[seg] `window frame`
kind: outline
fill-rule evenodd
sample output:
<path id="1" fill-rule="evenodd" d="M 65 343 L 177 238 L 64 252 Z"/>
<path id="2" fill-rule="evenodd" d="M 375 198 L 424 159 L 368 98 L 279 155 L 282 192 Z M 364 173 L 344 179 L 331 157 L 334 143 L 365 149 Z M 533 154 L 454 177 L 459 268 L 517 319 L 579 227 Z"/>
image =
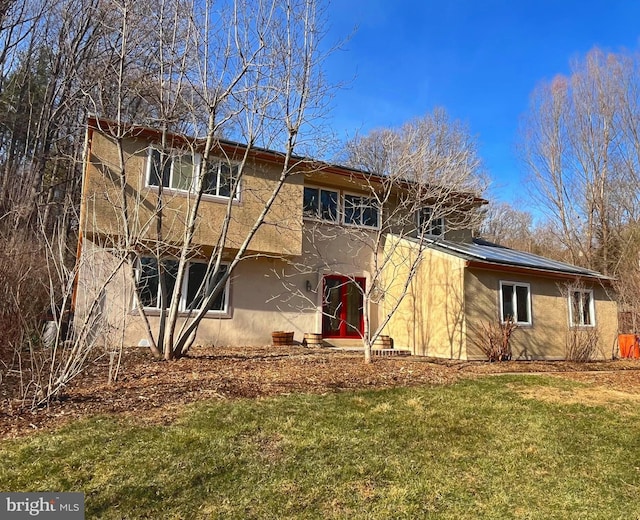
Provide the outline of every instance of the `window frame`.
<path id="1" fill-rule="evenodd" d="M 378 206 L 378 202 L 373 196 L 369 196 L 359 193 L 344 191 L 346 192 L 342 192 L 342 206 L 343 210 L 342 215 L 342 221 L 343 225 L 352 227 L 368 229 L 379 230 L 381 227 L 381 217 L 382 209 Z M 361 223 L 346 222 L 347 208 L 346 197 L 355 197 L 374 202 L 377 210 L 377 224 L 374 226 L 367 225 L 362 223 L 364 213 L 361 213 Z"/>
<path id="2" fill-rule="evenodd" d="M 220 199 L 226 201 L 230 199 L 235 202 L 240 202 L 240 191 L 239 164 L 220 159 L 216 161 L 207 160 L 207 166 L 215 164 L 218 172 L 216 182 L 216 194 L 206 192 L 203 187 L 202 197 L 210 199 Z M 220 195 L 221 181 L 220 183 L 221 176 L 220 174 L 222 166 L 227 166 L 231 169 L 232 178 L 234 171 L 237 179 L 235 183 L 235 192 L 231 195 Z M 200 165 L 201 167 L 202 162 L 201 160 Z M 204 176 L 202 180 L 204 183 Z M 206 175 L 207 171 L 203 174 Z"/>
<path id="3" fill-rule="evenodd" d="M 200 174 L 200 169 L 202 161 L 201 154 L 197 153 L 181 153 L 177 150 L 170 150 L 165 152 L 157 147 L 149 146 L 147 156 L 147 162 L 145 178 L 145 184 L 146 188 L 159 189 L 162 184 L 163 190 L 182 193 L 194 193 L 196 182 L 199 178 Z M 192 172 L 190 188 L 186 189 L 173 186 L 176 159 L 185 156 L 191 158 L 192 164 Z M 152 184 L 151 181 L 154 161 L 153 157 L 154 153 L 159 154 L 160 158 L 159 168 L 160 172 L 159 180 L 160 184 Z M 165 156 L 167 161 L 170 161 L 169 172 L 168 186 L 164 186 L 164 164 Z"/>
<path id="4" fill-rule="evenodd" d="M 178 150 L 170 150 L 164 153 L 160 148 L 153 146 L 148 147 L 145 177 L 145 187 L 155 190 L 159 190 L 160 185 L 151 183 L 152 172 L 153 168 L 153 154 L 157 152 L 160 156 L 160 166 L 162 166 L 164 156 L 170 161 L 169 172 L 168 186 L 162 185 L 163 190 L 173 193 L 190 194 L 195 194 L 199 182 L 204 182 L 205 173 L 202 167 L 203 162 L 202 155 L 197 152 L 192 153 L 190 152 L 182 153 Z M 216 193 L 209 193 L 202 189 L 202 198 L 206 200 L 222 200 L 227 201 L 230 199 L 235 202 L 240 202 L 240 179 L 236 180 L 234 196 L 220 195 L 221 166 L 226 165 L 238 176 L 239 164 L 217 158 L 214 160 L 210 159 L 206 162 L 207 168 L 213 165 L 217 165 L 216 189 Z M 192 164 L 192 175 L 189 189 L 173 187 L 176 159 L 184 156 L 191 158 Z M 164 175 L 162 171 L 159 179 L 161 183 L 164 181 Z"/>
<path id="5" fill-rule="evenodd" d="M 337 190 L 320 186 L 310 185 L 303 185 L 303 216 L 305 219 L 336 224 L 340 224 L 342 219 L 341 200 L 341 194 L 340 190 Z M 322 191 L 335 194 L 336 196 L 336 220 L 323 218 L 322 205 Z M 304 190 L 311 189 L 317 190 L 318 194 L 318 211 L 314 214 L 305 213 L 304 202 Z"/>
<path id="6" fill-rule="evenodd" d="M 595 304 L 594 293 L 593 289 L 582 289 L 572 288 L 569 292 L 568 300 L 569 314 L 569 324 L 571 328 L 592 328 L 596 327 Z M 573 299 L 576 294 L 580 294 L 580 323 L 575 322 Z M 589 308 L 588 308 L 590 323 L 584 323 L 585 316 L 583 315 L 584 307 L 583 298 L 585 294 L 589 294 Z"/>
<path id="7" fill-rule="evenodd" d="M 180 315 L 184 315 L 199 311 L 199 308 L 189 309 L 187 302 L 191 264 L 207 264 L 207 260 L 199 260 L 195 259 L 187 262 L 186 271 L 182 284 L 181 298 L 178 307 L 178 311 Z M 230 317 L 230 283 L 231 277 L 229 276 L 226 281 L 223 290 L 223 304 L 222 309 L 210 309 L 206 311 L 206 316 L 223 317 Z M 143 258 L 156 261 L 156 267 L 157 293 L 154 300 L 159 304 L 161 300 L 158 266 L 158 261 L 157 257 L 141 255 L 136 259 L 135 274 L 135 290 L 137 295 L 142 271 L 141 262 Z M 156 313 L 160 313 L 162 310 L 161 306 L 143 306 L 144 312 Z M 179 262 L 175 257 L 168 256 L 160 258 L 160 262 L 167 261 Z M 138 299 L 134 294 L 133 309 L 135 311 L 139 310 Z M 224 262 L 220 265 L 228 270 L 229 264 Z"/>
<path id="8" fill-rule="evenodd" d="M 431 206 L 425 206 L 415 211 L 416 232 L 421 236 L 444 238 L 446 231 L 445 219 L 444 216 L 434 217 L 435 209 Z M 432 212 L 427 220 L 428 226 L 425 225 L 422 221 L 423 212 L 428 211 Z M 441 233 L 437 234 L 432 232 L 435 227 L 441 228 Z"/>
<path id="9" fill-rule="evenodd" d="M 530 283 L 504 280 L 499 280 L 499 298 L 500 320 L 502 324 L 506 323 L 504 308 L 504 303 L 503 286 L 509 286 L 513 287 L 512 302 L 513 309 L 515 314 L 513 323 L 522 326 L 533 326 L 532 300 L 531 287 Z M 527 291 L 527 321 L 518 321 L 518 308 L 517 287 L 525 288 Z"/>

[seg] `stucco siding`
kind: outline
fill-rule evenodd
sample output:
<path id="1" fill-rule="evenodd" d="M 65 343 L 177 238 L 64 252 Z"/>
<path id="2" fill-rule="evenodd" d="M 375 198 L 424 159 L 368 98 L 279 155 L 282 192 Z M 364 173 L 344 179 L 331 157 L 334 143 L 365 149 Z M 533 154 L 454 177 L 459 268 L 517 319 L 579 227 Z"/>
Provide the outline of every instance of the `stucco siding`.
<path id="1" fill-rule="evenodd" d="M 568 354 L 567 346 L 572 339 L 579 339 L 583 336 L 597 337 L 592 357 L 602 359 L 611 357 L 611 343 L 615 340 L 617 328 L 617 309 L 615 300 L 598 284 L 583 282 L 580 287 L 593 290 L 595 302 L 595 327 L 569 327 L 568 288 L 573 285 L 567 280 L 481 270 L 477 269 L 467 269 L 465 276 L 465 312 L 467 320 L 467 342 L 469 359 L 486 359 L 478 345 L 479 338 L 483 335 L 483 325 L 498 324 L 500 319 L 500 281 L 528 284 L 530 288 L 531 302 L 531 325 L 521 325 L 512 333 L 511 342 L 514 359 L 566 359 Z"/>
<path id="2" fill-rule="evenodd" d="M 145 187 L 149 144 L 143 141 L 124 139 L 123 144 L 126 187 L 124 198 L 119 186 L 119 167 L 118 148 L 112 140 L 98 132 L 93 132 L 90 155 L 85 182 L 85 232 L 90 235 L 115 236 L 124 235 L 123 199 L 126 198 L 129 227 L 131 234 L 154 240 L 156 231 L 155 211 L 157 200 L 157 188 Z M 252 251 L 298 256 L 301 252 L 302 214 L 302 175 L 292 175 L 283 185 L 276 201 L 250 245 Z M 249 162 L 241 181 L 239 202 L 232 203 L 227 248 L 239 248 L 277 185 L 280 171 L 277 167 L 268 163 Z M 169 243 L 180 243 L 184 232 L 186 216 L 189 208 L 194 202 L 194 195 L 188 192 L 164 190 L 163 237 Z M 203 196 L 193 243 L 200 245 L 214 245 L 217 241 L 227 209 L 227 199 L 210 196 Z"/>
<path id="3" fill-rule="evenodd" d="M 461 359 L 466 359 L 466 352 L 464 328 L 464 304 L 463 281 L 464 262 L 457 258 L 429 249 L 425 249 L 417 271 L 409 286 L 407 293 L 392 316 L 386 328 L 386 333 L 392 337 L 396 348 L 409 349 L 416 355 Z M 391 312 L 393 307 L 400 298 L 413 260 L 417 254 L 417 246 L 407 241 L 397 245 L 394 238 L 388 238 L 385 253 L 391 257 L 386 269 L 386 291 L 382 313 L 383 316 Z"/>

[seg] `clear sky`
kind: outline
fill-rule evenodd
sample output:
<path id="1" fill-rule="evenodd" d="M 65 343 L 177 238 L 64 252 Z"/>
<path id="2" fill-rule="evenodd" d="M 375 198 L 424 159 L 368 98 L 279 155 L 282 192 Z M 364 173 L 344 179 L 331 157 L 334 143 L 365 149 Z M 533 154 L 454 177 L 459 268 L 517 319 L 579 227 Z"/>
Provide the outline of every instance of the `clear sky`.
<path id="1" fill-rule="evenodd" d="M 538 82 L 569 71 L 570 60 L 582 56 L 595 46 L 611 51 L 640 50 L 640 0 L 422 0 L 332 0 L 328 10 L 330 41 L 352 34 L 351 38 L 327 62 L 328 79 L 332 82 L 346 82 L 346 86 L 336 93 L 330 122 L 340 138 L 352 137 L 355 132 L 365 133 L 373 128 L 398 126 L 439 106 L 445 107 L 451 116 L 467 123 L 473 135 L 477 137 L 480 153 L 494 184 L 492 194 L 501 200 L 519 204 L 524 194 L 522 183 L 525 174 L 514 152 L 519 117 L 527 110 L 529 96 Z"/>

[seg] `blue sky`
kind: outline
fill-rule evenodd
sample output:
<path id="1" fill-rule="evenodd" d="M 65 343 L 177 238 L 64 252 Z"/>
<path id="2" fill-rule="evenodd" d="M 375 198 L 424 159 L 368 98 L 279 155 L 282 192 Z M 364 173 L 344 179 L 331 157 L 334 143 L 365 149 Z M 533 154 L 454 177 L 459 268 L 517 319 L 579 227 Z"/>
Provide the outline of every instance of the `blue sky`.
<path id="1" fill-rule="evenodd" d="M 398 126 L 439 106 L 445 107 L 451 116 L 465 122 L 478 141 L 480 153 L 494 182 L 492 193 L 497 199 L 519 204 L 526 200 L 522 184 L 525 174 L 514 152 L 519 117 L 527 110 L 529 96 L 538 82 L 569 71 L 570 61 L 583 55 L 595 46 L 611 51 L 640 49 L 640 0 L 583 1 L 567 0 L 333 0 L 328 9 L 329 29 L 328 42 L 353 35 L 326 63 L 329 82 L 347 82 L 336 94 L 330 121 L 339 138 L 351 137 L 356 132 L 365 133 L 373 128 Z"/>

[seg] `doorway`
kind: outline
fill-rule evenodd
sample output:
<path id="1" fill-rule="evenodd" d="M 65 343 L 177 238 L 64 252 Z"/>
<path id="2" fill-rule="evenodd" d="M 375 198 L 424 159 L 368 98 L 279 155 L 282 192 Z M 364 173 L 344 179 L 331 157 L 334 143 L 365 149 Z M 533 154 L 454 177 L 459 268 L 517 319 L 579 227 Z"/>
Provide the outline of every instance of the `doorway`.
<path id="1" fill-rule="evenodd" d="M 339 275 L 329 275 L 324 277 L 323 284 L 323 299 L 322 308 L 323 312 L 322 331 L 323 337 L 332 338 L 348 338 L 361 337 L 364 328 L 363 309 L 363 295 L 366 282 L 364 278 L 352 278 Z"/>

